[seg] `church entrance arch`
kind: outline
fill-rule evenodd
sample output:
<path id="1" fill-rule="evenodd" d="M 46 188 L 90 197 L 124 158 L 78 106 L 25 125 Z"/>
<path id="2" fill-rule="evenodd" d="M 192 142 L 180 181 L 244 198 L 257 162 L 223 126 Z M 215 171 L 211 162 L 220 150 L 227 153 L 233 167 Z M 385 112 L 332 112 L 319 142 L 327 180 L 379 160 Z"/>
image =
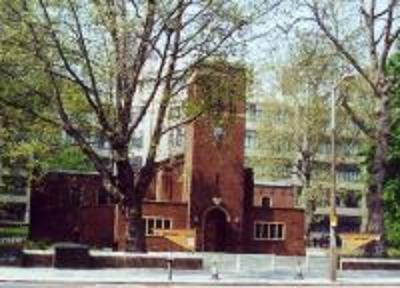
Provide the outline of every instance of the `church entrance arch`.
<path id="1" fill-rule="evenodd" d="M 228 225 L 230 218 L 228 212 L 224 209 L 222 207 L 214 206 L 205 211 L 203 218 L 203 251 L 221 252 L 225 251 L 228 238 Z"/>

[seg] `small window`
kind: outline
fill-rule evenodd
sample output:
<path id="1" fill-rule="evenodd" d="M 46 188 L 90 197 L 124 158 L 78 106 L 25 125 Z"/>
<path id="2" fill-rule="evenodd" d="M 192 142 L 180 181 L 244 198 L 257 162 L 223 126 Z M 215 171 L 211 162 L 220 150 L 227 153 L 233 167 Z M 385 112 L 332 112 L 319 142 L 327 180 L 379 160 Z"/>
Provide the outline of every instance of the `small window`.
<path id="1" fill-rule="evenodd" d="M 277 238 L 279 239 L 283 239 L 283 225 L 281 225 L 277 224 Z"/>
<path id="2" fill-rule="evenodd" d="M 267 222 L 255 222 L 254 231 L 254 239 L 257 240 L 282 241 L 285 239 L 285 224 L 283 223 Z"/>
<path id="3" fill-rule="evenodd" d="M 169 132 L 168 140 L 171 147 L 182 147 L 184 143 L 185 134 L 184 129 L 183 127 L 179 127 Z"/>
<path id="4" fill-rule="evenodd" d="M 257 138 L 256 131 L 254 130 L 246 130 L 245 137 L 245 148 L 256 148 L 256 136 Z"/>
<path id="5" fill-rule="evenodd" d="M 165 230 L 172 229 L 172 220 L 170 219 L 158 217 L 145 217 L 145 222 L 146 236 L 149 236 L 154 235 L 154 230 Z"/>
<path id="6" fill-rule="evenodd" d="M 261 238 L 263 237 L 261 233 L 262 233 L 261 225 L 255 225 L 255 238 Z"/>
<path id="7" fill-rule="evenodd" d="M 269 232 L 270 230 L 269 237 L 274 239 L 277 238 L 277 224 L 270 224 L 269 227 Z"/>
<path id="8" fill-rule="evenodd" d="M 162 229 L 163 227 L 163 220 L 161 219 L 156 219 L 156 226 L 155 224 L 156 228 L 157 229 Z"/>
<path id="9" fill-rule="evenodd" d="M 16 175 L 5 175 L 1 176 L 0 174 L 1 179 L 0 180 L 1 186 L 3 186 L 2 189 L 5 194 L 18 195 L 26 195 L 27 191 L 27 184 L 28 182 L 26 178 L 22 176 Z"/>
<path id="10" fill-rule="evenodd" d="M 97 135 L 92 136 L 92 140 L 94 144 L 94 146 L 98 149 L 105 149 L 107 146 L 107 141 L 104 136 L 100 134 L 95 134 Z"/>
<path id="11" fill-rule="evenodd" d="M 154 219 L 150 218 L 148 219 L 146 219 L 147 224 L 146 226 L 147 228 L 146 231 L 147 229 L 146 234 L 149 235 L 153 235 L 154 233 Z"/>
<path id="12" fill-rule="evenodd" d="M 268 226 L 263 225 L 259 225 L 260 227 L 261 233 L 261 237 L 259 238 L 264 239 L 268 239 L 269 237 L 269 231 Z"/>
<path id="13" fill-rule="evenodd" d="M 267 196 L 263 196 L 261 199 L 261 206 L 265 208 L 271 208 L 272 204 L 271 203 L 271 198 Z"/>

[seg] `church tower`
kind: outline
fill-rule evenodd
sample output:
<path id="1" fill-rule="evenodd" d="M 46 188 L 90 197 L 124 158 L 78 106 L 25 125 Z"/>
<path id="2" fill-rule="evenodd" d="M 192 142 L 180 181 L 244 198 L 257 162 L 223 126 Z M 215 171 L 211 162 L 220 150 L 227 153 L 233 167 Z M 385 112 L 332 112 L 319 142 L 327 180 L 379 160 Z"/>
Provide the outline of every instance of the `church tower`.
<path id="1" fill-rule="evenodd" d="M 229 65 L 225 62 L 202 65 L 195 70 L 190 81 L 189 98 L 195 108 L 204 109 L 204 113 L 193 122 L 186 127 L 185 167 L 184 165 L 185 176 L 184 191 L 189 207 L 188 227 L 196 229 L 197 235 L 196 250 L 205 251 L 219 251 L 240 252 L 242 238 L 244 205 L 244 152 L 246 76 L 245 69 Z"/>

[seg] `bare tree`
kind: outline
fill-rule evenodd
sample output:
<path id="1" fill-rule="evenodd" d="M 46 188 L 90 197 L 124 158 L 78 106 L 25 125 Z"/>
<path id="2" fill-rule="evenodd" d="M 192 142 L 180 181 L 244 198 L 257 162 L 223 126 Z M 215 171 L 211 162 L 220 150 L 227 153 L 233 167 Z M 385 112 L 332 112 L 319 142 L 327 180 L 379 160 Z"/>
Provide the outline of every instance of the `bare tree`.
<path id="1" fill-rule="evenodd" d="M 189 75 L 197 65 L 217 56 L 226 57 L 241 48 L 239 34 L 257 17 L 233 1 L 213 0 L 165 0 L 161 1 L 149 0 L 38 0 L 32 1 L 20 0 L 15 1 L 4 1 L 1 16 L 2 30 L 6 32 L 1 39 L 3 46 L 19 53 L 31 54 L 34 60 L 31 69 L 44 76 L 50 90 L 37 89 L 34 83 L 26 81 L 17 69 L 0 69 L 2 75 L 26 87 L 27 91 L 47 100 L 56 112 L 45 115 L 35 112 L 34 108 L 18 103 L 18 107 L 48 123 L 59 126 L 76 142 L 101 175 L 105 186 L 116 202 L 129 209 L 129 229 L 133 240 L 130 248 L 137 251 L 146 251 L 142 213 L 142 201 L 154 175 L 157 150 L 162 135 L 166 130 L 164 121 L 170 101 L 185 89 Z M 152 106 L 156 107 L 156 120 L 146 161 L 140 171 L 135 172 L 129 158 L 129 147 L 132 136 Z M 109 143 L 115 164 L 112 168 L 93 146 L 87 134 L 98 134 Z M 264 9 L 259 15 L 276 7 L 273 1 L 260 1 L 255 7 Z M 85 111 L 85 122 L 74 114 L 76 106 Z M 187 123 L 199 115 L 198 111 L 182 122 Z M 140 103 L 142 108 L 136 114 L 132 113 L 134 106 Z M 10 99 L 0 99 L 3 104 L 14 105 Z"/>
<path id="2" fill-rule="evenodd" d="M 398 84 L 398 77 L 389 76 L 385 73 L 390 54 L 400 33 L 399 18 L 399 1 L 395 0 L 381 1 L 372 0 L 368 1 L 362 0 L 358 2 L 332 1 L 302 1 L 312 14 L 312 20 L 341 56 L 364 81 L 369 86 L 371 93 L 366 93 L 365 97 L 371 94 L 376 105 L 376 117 L 372 126 L 367 122 L 371 119 L 367 119 L 358 113 L 345 98 L 342 105 L 355 124 L 372 140 L 376 147 L 373 163 L 373 178 L 369 185 L 367 201 L 369 214 L 367 231 L 381 236 L 381 240 L 377 246 L 376 253 L 380 254 L 384 253 L 384 221 L 383 192 L 386 173 L 386 158 L 388 150 L 388 145 L 390 126 L 389 104 L 392 92 Z M 337 25 L 338 19 L 346 13 L 352 17 L 347 18 L 346 27 Z M 362 48 L 355 52 L 351 47 L 355 42 Z"/>

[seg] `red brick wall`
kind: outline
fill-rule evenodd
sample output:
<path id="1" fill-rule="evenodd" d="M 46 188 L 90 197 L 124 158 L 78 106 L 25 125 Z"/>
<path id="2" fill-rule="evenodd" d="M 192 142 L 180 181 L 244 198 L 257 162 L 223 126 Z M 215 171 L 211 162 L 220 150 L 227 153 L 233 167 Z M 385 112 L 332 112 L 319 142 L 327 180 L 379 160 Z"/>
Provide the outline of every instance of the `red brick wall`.
<path id="1" fill-rule="evenodd" d="M 118 212 L 113 204 L 112 206 L 94 207 L 86 207 L 81 209 L 79 213 L 80 220 L 79 224 L 80 242 L 89 244 L 95 247 L 113 247 L 117 248 L 117 244 L 114 238 L 115 212 Z"/>
<path id="2" fill-rule="evenodd" d="M 125 245 L 127 224 L 125 216 L 121 212 L 117 210 L 115 205 L 99 205 L 99 194 L 103 193 L 100 176 L 94 173 L 76 173 L 50 172 L 41 178 L 38 182 L 34 183 L 31 195 L 31 214 L 30 237 L 33 240 L 44 240 L 52 242 L 70 241 L 86 243 L 96 247 L 110 247 L 121 249 Z M 117 218 L 117 213 L 120 213 Z"/>
<path id="3" fill-rule="evenodd" d="M 279 209 L 272 209 L 258 208 L 254 207 L 249 215 L 250 223 L 248 231 L 246 234 L 247 241 L 246 246 L 247 247 L 246 252 L 253 253 L 271 253 L 279 255 L 305 255 L 304 224 L 304 211 L 300 209 L 289 209 L 285 208 Z M 285 223 L 285 239 L 282 241 L 254 240 L 254 236 L 255 232 L 254 229 L 254 221 L 275 222 Z"/>
<path id="4" fill-rule="evenodd" d="M 80 208 L 76 205 L 85 206 L 92 206 L 97 204 L 97 195 L 101 188 L 101 182 L 99 176 L 95 174 L 80 174 L 51 172 L 42 177 L 41 179 L 32 185 L 31 202 L 31 214 L 30 237 L 34 240 L 49 240 L 54 242 L 61 241 L 73 241 L 75 237 L 76 226 L 79 224 L 79 214 Z"/>
<path id="5" fill-rule="evenodd" d="M 158 163 L 157 171 L 148 190 L 146 194 L 146 200 L 151 201 L 168 202 L 184 202 L 183 193 L 183 158 L 184 157 L 180 156 L 176 159 L 169 159 L 165 161 Z"/>
<path id="6" fill-rule="evenodd" d="M 187 204 L 185 203 L 158 202 L 145 202 L 143 206 L 143 216 L 158 216 L 167 218 L 171 218 L 173 220 L 172 229 L 186 229 L 187 209 Z"/>
<path id="7" fill-rule="evenodd" d="M 166 218 L 172 219 L 172 229 L 187 229 L 187 203 L 179 203 L 157 202 L 146 202 L 143 207 L 143 213 L 144 217 L 149 216 L 156 216 Z M 181 249 L 176 245 L 168 240 L 161 237 L 155 236 L 146 236 L 146 244 L 149 251 L 181 251 Z"/>
<path id="8" fill-rule="evenodd" d="M 277 186 L 257 185 L 256 183 L 254 190 L 254 199 L 253 206 L 261 206 L 262 197 L 266 196 L 271 199 L 271 204 L 273 208 L 293 208 L 295 204 L 294 189 L 290 186 L 283 187 Z"/>

